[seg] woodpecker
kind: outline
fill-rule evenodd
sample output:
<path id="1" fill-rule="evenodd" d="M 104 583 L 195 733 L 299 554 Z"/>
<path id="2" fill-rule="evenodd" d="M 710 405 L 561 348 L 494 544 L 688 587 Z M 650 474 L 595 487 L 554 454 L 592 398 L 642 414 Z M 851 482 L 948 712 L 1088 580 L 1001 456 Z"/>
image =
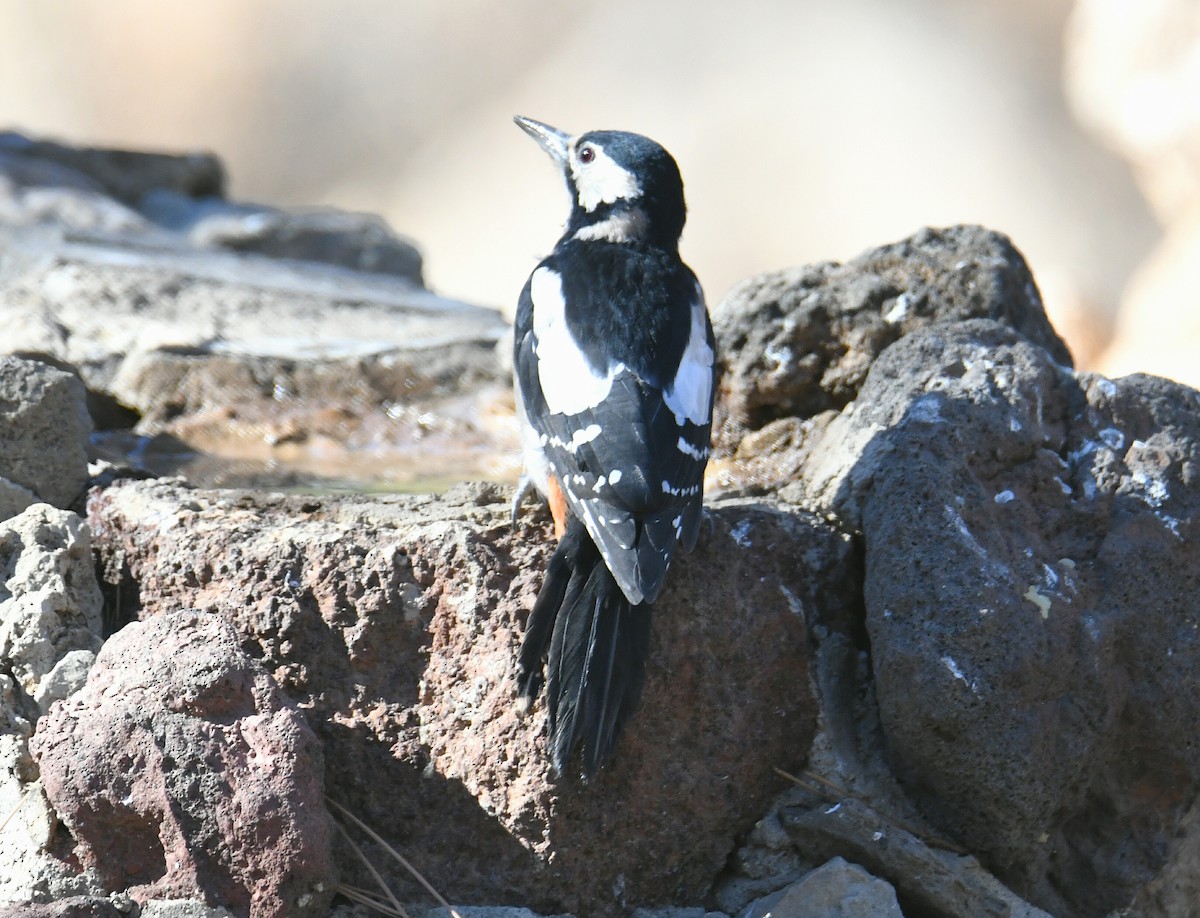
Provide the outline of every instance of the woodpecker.
<path id="1" fill-rule="evenodd" d="M 697 540 L 702 513 L 703 479 L 709 451 L 714 380 L 715 341 L 700 285 L 677 251 L 686 213 L 681 176 L 674 158 L 658 143 L 638 134 L 603 130 L 575 136 L 520 115 L 514 119 L 561 168 L 571 199 L 570 213 L 555 249 L 535 267 L 520 296 L 514 327 L 514 387 L 526 470 L 513 505 L 514 526 L 520 501 L 533 484 L 549 504 L 559 540 L 529 618 L 518 661 L 519 704 L 526 710 L 546 686 L 552 761 L 561 775 L 578 747 L 585 781 L 610 757 L 623 726 L 639 705 L 650 641 L 650 606 L 659 596 L 675 550 L 691 551 Z"/>

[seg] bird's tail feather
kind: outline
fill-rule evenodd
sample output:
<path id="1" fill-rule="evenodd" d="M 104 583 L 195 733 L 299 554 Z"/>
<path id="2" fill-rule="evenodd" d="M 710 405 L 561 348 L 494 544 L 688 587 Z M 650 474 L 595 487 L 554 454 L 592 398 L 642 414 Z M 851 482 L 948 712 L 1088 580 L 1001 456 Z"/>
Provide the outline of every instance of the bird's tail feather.
<path id="1" fill-rule="evenodd" d="M 645 661 L 649 651 L 650 619 L 647 605 L 631 605 L 612 576 L 583 524 L 573 518 L 548 566 L 545 580 L 529 619 L 519 659 L 518 689 L 523 703 L 530 704 L 543 685 L 543 659 L 548 657 L 546 683 L 552 757 L 557 770 L 562 773 L 576 748 L 580 747 L 584 778 L 589 778 L 611 755 L 624 724 L 637 708 L 643 686 Z"/>

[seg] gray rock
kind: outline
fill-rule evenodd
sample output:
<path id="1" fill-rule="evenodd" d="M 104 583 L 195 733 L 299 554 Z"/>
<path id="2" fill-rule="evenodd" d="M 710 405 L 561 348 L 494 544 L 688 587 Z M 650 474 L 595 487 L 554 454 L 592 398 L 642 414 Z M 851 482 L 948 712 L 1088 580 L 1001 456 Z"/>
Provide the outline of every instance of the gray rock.
<path id="1" fill-rule="evenodd" d="M 222 907 L 211 907 L 200 901 L 192 899 L 160 899 L 145 902 L 140 907 L 139 918 L 234 918 L 233 913 Z"/>
<path id="2" fill-rule="evenodd" d="M 97 895 L 67 895 L 48 902 L 27 902 L 5 907 L 0 905 L 0 918 L 125 918 L 131 914 L 133 910 L 129 903 L 122 901 L 117 897 L 105 897 Z"/>
<path id="3" fill-rule="evenodd" d="M 0 476 L 9 483 L 28 490 L 40 500 L 66 508 L 81 497 L 87 478 L 87 443 L 91 428 L 83 385 L 75 376 L 36 361 L 0 355 L 0 431 Z M 21 490 L 0 487 L 0 509 L 9 510 L 20 508 L 25 498 Z"/>
<path id="4" fill-rule="evenodd" d="M 26 487 L 11 481 L 0 475 L 0 521 L 16 516 L 28 508 L 41 500 L 37 495 Z"/>
<path id="5" fill-rule="evenodd" d="M 8 821 L 0 835 L 0 904 L 42 901 L 100 891 L 92 876 L 75 874 L 54 854 L 59 821 L 48 801 L 27 747 L 34 722 L 56 697 L 64 697 L 86 678 L 86 667 L 100 645 L 101 597 L 95 575 L 88 527 L 77 515 L 39 503 L 0 525 L 0 811 L 0 822 Z"/>
<path id="6" fill-rule="evenodd" d="M 510 906 L 460 906 L 454 906 L 454 912 L 461 918 L 543 918 L 543 916 L 527 908 Z M 453 918 L 453 913 L 445 907 L 429 907 L 408 905 L 406 909 L 412 918 Z M 544 918 L 572 918 L 572 916 L 564 913 Z"/>
<path id="7" fill-rule="evenodd" d="M 276 461 L 334 476 L 366 454 L 377 462 L 368 477 L 417 478 L 430 468 L 472 470 L 478 475 L 496 475 L 497 456 L 516 451 L 515 431 L 495 422 L 493 404 L 510 401 L 511 384 L 499 370 L 493 350 L 506 325 L 497 313 L 438 297 L 401 279 L 303 262 L 211 250 L 132 247 L 109 240 L 85 242 L 22 235 L 13 238 L 0 268 L 0 326 L 8 329 L 0 347 L 77 368 L 98 402 L 133 409 L 139 435 L 169 434 L 203 452 L 265 462 Z"/>
<path id="8" fill-rule="evenodd" d="M 1028 900 L 1056 914 L 1091 914 L 1123 907 L 1163 868 L 1169 844 L 1200 787 L 1200 749 L 1180 741 L 1200 718 L 1200 697 L 1180 689 L 1200 679 L 1200 531 L 1200 394 L 1164 380 L 1139 375 L 1115 381 L 1071 372 L 1016 332 L 992 322 L 975 321 L 921 329 L 887 350 L 873 366 L 854 409 L 820 447 L 858 456 L 833 493 L 832 504 L 862 528 L 866 556 L 865 599 L 877 698 L 890 762 L 925 814 Z"/>
<path id="9" fill-rule="evenodd" d="M 21 160 L 31 164 L 28 168 L 44 169 L 46 163 L 59 167 L 60 179 L 53 183 L 78 187 L 96 187 L 118 201 L 135 207 L 150 190 L 167 189 L 192 197 L 224 196 L 225 173 L 217 156 L 200 153 L 178 155 L 103 148 L 79 147 L 25 137 L 14 132 L 0 132 L 0 152 L 8 161 Z"/>
<path id="10" fill-rule="evenodd" d="M 758 900 L 741 913 L 740 918 L 904 918 L 896 898 L 895 890 L 885 881 L 873 876 L 861 867 L 836 857 L 784 889 Z"/>
<path id="11" fill-rule="evenodd" d="M 28 751 L 29 724 L 16 725 L 3 722 L 4 709 L 0 707 L 0 822 L 5 823 L 0 835 L 0 915 L 8 914 L 5 904 L 43 902 L 102 891 L 92 876 L 77 874 L 56 855 L 56 841 L 60 832 L 58 819 L 37 776 L 37 769 Z M 0 706 L 11 704 L 11 699 L 6 699 L 0 685 Z"/>
<path id="12" fill-rule="evenodd" d="M 343 388 L 359 385 L 368 368 L 392 376 L 393 395 L 449 384 L 454 375 L 473 371 L 465 358 L 477 350 L 487 354 L 472 373 L 492 378 L 490 351 L 505 325 L 494 312 L 446 300 L 393 279 L 321 266 L 193 249 L 157 251 L 130 248 L 111 243 L 55 242 L 22 236 L 15 239 L 0 272 L 0 322 L 14 322 L 2 346 L 78 367 L 89 387 L 107 392 L 142 413 L 160 417 L 192 409 L 172 388 L 156 395 L 146 381 L 161 387 L 210 362 L 240 358 L 246 367 L 240 393 L 231 382 L 214 394 L 276 401 L 275 379 L 258 375 L 256 368 L 322 362 L 359 370 Z M 303 370 L 294 371 L 287 397 L 302 396 Z"/>
<path id="13" fill-rule="evenodd" d="M 816 740 L 800 786 L 784 793 L 739 849 L 732 862 L 733 869 L 716 890 L 716 901 L 728 912 L 739 915 L 751 904 L 798 882 L 819 864 L 843 856 L 891 885 L 904 912 L 934 918 L 957 918 L 967 915 L 983 918 L 1049 918 L 1047 913 L 1022 900 L 971 857 L 924 821 L 901 792 L 891 793 L 864 774 L 861 766 L 852 771 L 832 769 L 824 732 Z"/>
<path id="14" fill-rule="evenodd" d="M 1070 365 L 1070 354 L 1049 323 L 1027 264 L 1006 236 L 977 226 L 959 226 L 941 230 L 925 229 L 897 243 L 873 249 L 844 264 L 818 264 L 759 275 L 734 288 L 712 311 L 722 369 L 714 433 L 718 456 L 716 471 L 727 487 L 775 490 L 798 474 L 810 456 L 804 446 L 840 411 L 855 400 L 874 361 L 888 346 L 914 330 L 938 322 L 988 318 L 1003 322 L 1046 349 L 1059 364 Z M 736 452 L 732 462 L 720 461 Z"/>
<path id="15" fill-rule="evenodd" d="M 106 195 L 100 188 L 79 175 L 63 168 L 34 161 L 28 161 L 0 152 L 0 225 L 11 227 L 30 227 L 49 226 L 76 232 L 104 232 L 116 234 L 139 234 L 150 230 L 150 224 L 135 211 Z"/>
<path id="16" fill-rule="evenodd" d="M 400 277 L 419 287 L 423 286 L 421 255 L 414 245 L 397 237 L 382 219 L 373 215 L 324 210 L 286 212 L 264 207 L 248 208 L 243 206 L 234 211 L 211 213 L 195 221 L 189 228 L 189 238 L 197 245 L 337 266 L 357 271 Z"/>
<path id="17" fill-rule="evenodd" d="M 12 519 L 0 523 L 0 667 L 14 678 L 25 696 L 48 703 L 78 680 L 80 665 L 100 648 L 102 600 L 91 554 L 91 538 L 87 525 L 77 515 L 39 503 Z"/>
<path id="18" fill-rule="evenodd" d="M 77 691 L 85 684 L 90 670 L 95 661 L 95 653 L 90 649 L 71 650 L 63 656 L 41 680 L 32 698 L 41 713 L 45 713 L 53 702 L 63 699 Z"/>

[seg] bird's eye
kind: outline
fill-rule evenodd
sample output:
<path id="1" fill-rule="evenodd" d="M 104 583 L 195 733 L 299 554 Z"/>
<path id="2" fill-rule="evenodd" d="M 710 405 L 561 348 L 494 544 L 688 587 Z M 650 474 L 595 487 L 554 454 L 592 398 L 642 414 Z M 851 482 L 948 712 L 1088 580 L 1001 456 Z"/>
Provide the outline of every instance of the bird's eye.
<path id="1" fill-rule="evenodd" d="M 578 153 L 578 158 L 580 162 L 586 164 L 592 162 L 595 157 L 595 152 L 593 148 L 589 146 L 582 146 Z"/>

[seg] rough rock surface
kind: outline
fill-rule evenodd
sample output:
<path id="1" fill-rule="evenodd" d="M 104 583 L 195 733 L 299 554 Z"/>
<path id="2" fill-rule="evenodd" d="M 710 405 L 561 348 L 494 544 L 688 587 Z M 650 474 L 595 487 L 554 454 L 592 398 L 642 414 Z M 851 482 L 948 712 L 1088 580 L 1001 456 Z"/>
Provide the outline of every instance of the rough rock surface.
<path id="1" fill-rule="evenodd" d="M 96 580 L 88 528 L 77 515 L 38 503 L 16 517 L 0 522 L 0 821 L 8 820 L 0 836 L 0 902 L 23 902 L 91 891 L 89 878 L 78 878 L 54 855 L 57 818 L 47 800 L 28 750 L 28 738 L 37 717 L 55 701 L 82 685 L 101 640 L 101 594 Z"/>
<path id="2" fill-rule="evenodd" d="M 15 515 L 35 501 L 44 501 L 59 507 L 67 507 L 81 497 L 87 480 L 87 443 L 91 428 L 83 386 L 76 376 L 39 362 L 0 355 L 0 453 L 0 518 Z"/>
<path id="3" fill-rule="evenodd" d="M 926 816 L 1028 899 L 1056 914 L 1093 914 L 1125 906 L 1163 867 L 1183 819 L 1200 789 L 1200 751 L 1180 741 L 1200 716 L 1200 702 L 1187 690 L 1200 666 L 1200 574 L 1200 393 L 1158 378 L 1137 376 L 1114 381 L 1069 371 L 1016 332 L 994 322 L 976 320 L 922 328 L 888 349 L 873 366 L 855 406 L 834 420 L 813 449 L 846 473 L 823 476 L 819 465 L 807 487 L 863 533 L 866 569 L 864 592 L 876 695 L 891 764 Z"/>
<path id="4" fill-rule="evenodd" d="M 83 895 L 65 897 L 44 903 L 23 903 L 18 905 L 0 906 L 0 918 L 127 918 L 130 909 L 107 898 Z"/>
<path id="5" fill-rule="evenodd" d="M 78 668 L 82 662 L 83 674 L 100 645 L 102 599 L 95 575 L 88 527 L 77 515 L 38 503 L 15 518 L 0 523 L 0 668 L 15 680 L 25 696 L 33 701 L 41 713 L 55 700 L 82 684 Z M 74 679 L 66 678 L 68 673 L 76 673 Z"/>
<path id="6" fill-rule="evenodd" d="M 819 750 L 827 736 L 821 734 L 798 787 L 784 793 L 746 839 L 731 862 L 731 869 L 714 898 L 729 914 L 739 914 L 754 902 L 787 889 L 829 859 L 845 857 L 890 884 L 904 913 L 939 918 L 958 918 L 965 915 L 993 918 L 1050 918 L 1049 914 L 1021 899 L 980 865 L 979 861 L 929 825 L 900 789 L 874 786 L 858 769 L 845 763 L 833 769 Z"/>
<path id="7" fill-rule="evenodd" d="M 872 364 L 885 348 L 915 329 L 937 322 L 984 318 L 1005 322 L 1048 351 L 1057 362 L 1070 366 L 1070 354 L 1049 323 L 1027 264 L 1006 236 L 977 226 L 959 226 L 941 230 L 925 229 L 899 242 L 874 249 L 844 264 L 825 263 L 773 272 L 751 278 L 734 288 L 712 311 L 722 370 L 714 437 L 719 453 L 734 454 L 734 463 L 720 465 L 729 484 L 775 487 L 792 479 L 806 458 L 800 446 L 856 397 Z"/>
<path id="8" fill-rule="evenodd" d="M 0 159 L 0 353 L 33 356 L 77 371 L 87 386 L 99 428 L 136 426 L 138 435 L 168 434 L 200 449 L 244 460 L 281 460 L 329 476 L 345 458 L 383 451 L 397 470 L 452 463 L 479 476 L 495 475 L 496 442 L 517 445 L 508 425 L 491 423 L 503 380 L 493 351 L 506 326 L 497 313 L 437 296 L 420 286 L 419 254 L 374 218 L 333 212 L 292 214 L 224 201 L 209 158 L 166 157 L 20 143 L 9 137 Z"/>
<path id="9" fill-rule="evenodd" d="M 8 723 L 0 723 L 0 815 L 4 828 L 0 835 L 0 915 L 10 914 L 4 907 L 9 903 L 20 903 L 22 908 L 35 901 L 47 904 L 75 896 L 101 892 L 93 876 L 79 874 L 57 856 L 61 853 L 57 844 L 60 836 L 58 818 L 37 778 L 37 769 L 28 750 L 29 721 L 22 719 L 14 725 L 11 718 L 15 698 L 0 685 L 0 716 L 10 715 Z"/>
<path id="10" fill-rule="evenodd" d="M 331 852 L 332 824 L 323 803 L 321 747 L 297 710 L 285 702 L 270 676 L 240 648 L 237 633 L 219 616 L 187 611 L 164 613 L 126 627 L 106 643 L 83 690 L 56 705 L 39 721 L 30 745 L 48 796 L 76 842 L 74 854 L 111 891 L 127 890 L 135 900 L 193 897 L 227 907 L 236 914 L 254 916 L 323 915 L 336 884 Z"/>
<path id="11" fill-rule="evenodd" d="M 749 282 L 752 308 L 735 323 L 719 321 L 727 354 L 734 339 L 755 346 L 731 360 L 725 384 L 734 452 L 721 472 L 735 487 L 779 490 L 780 498 L 823 509 L 863 538 L 865 628 L 833 629 L 817 642 L 814 662 L 822 697 L 823 724 L 804 781 L 836 781 L 843 791 L 778 805 L 771 832 L 750 838 L 718 900 L 729 911 L 796 878 L 822 855 L 850 857 L 895 886 L 901 906 L 925 914 L 1096 914 L 1131 906 L 1143 915 L 1175 915 L 1200 898 L 1199 753 L 1186 741 L 1199 713 L 1191 687 L 1200 664 L 1196 521 L 1200 510 L 1200 394 L 1147 375 L 1115 380 L 1071 372 L 1015 249 L 977 263 L 971 253 L 988 234 L 964 230 L 919 234 L 899 249 L 907 263 L 890 267 L 907 285 L 856 314 L 849 290 L 878 291 L 880 249 L 850 264 L 833 313 L 817 307 L 830 290 L 801 283 L 829 269 L 810 269 Z M 909 289 L 931 288 L 948 307 L 914 315 Z M 882 336 L 857 345 L 846 311 Z M 969 869 L 970 853 L 1030 903 L 1021 903 L 986 873 Z M 804 342 L 814 365 L 786 361 L 792 342 Z M 973 281 L 960 289 L 946 284 L 958 271 Z M 996 270 L 984 280 L 974 273 L 982 263 Z M 908 318 L 916 324 L 889 331 L 885 326 Z"/>
<path id="12" fill-rule="evenodd" d="M 892 887 L 885 881 L 873 876 L 860 866 L 836 857 L 784 889 L 758 900 L 741 913 L 738 918 L 904 918 Z"/>
<path id="13" fill-rule="evenodd" d="M 182 603 L 229 617 L 247 646 L 306 709 L 325 743 L 329 794 L 389 839 L 450 901 L 516 904 L 590 914 L 652 904 L 694 904 L 721 869 L 738 833 L 750 827 L 781 784 L 771 767 L 795 767 L 804 757 L 815 728 L 815 701 L 807 663 L 806 630 L 855 601 L 847 571 L 848 540 L 802 511 L 738 501 L 711 508 L 699 549 L 673 567 L 665 597 L 655 605 L 653 648 L 642 707 L 623 737 L 615 762 L 590 784 L 552 777 L 544 745 L 544 709 L 522 719 L 514 706 L 514 662 L 524 620 L 541 580 L 551 541 L 542 527 L 512 534 L 507 515 L 508 492 L 485 486 L 459 489 L 446 496 L 321 499 L 194 491 L 168 483 L 122 483 L 92 497 L 90 515 L 104 556 L 126 573 L 122 592 L 148 620 Z M 401 890 L 411 882 L 382 855 L 375 859 Z M 363 871 L 348 859 L 341 866 L 351 879 Z"/>
<path id="14" fill-rule="evenodd" d="M 210 907 L 197 900 L 170 899 L 168 900 L 152 900 L 142 904 L 138 918 L 231 918 L 232 912 L 222 907 Z"/>

